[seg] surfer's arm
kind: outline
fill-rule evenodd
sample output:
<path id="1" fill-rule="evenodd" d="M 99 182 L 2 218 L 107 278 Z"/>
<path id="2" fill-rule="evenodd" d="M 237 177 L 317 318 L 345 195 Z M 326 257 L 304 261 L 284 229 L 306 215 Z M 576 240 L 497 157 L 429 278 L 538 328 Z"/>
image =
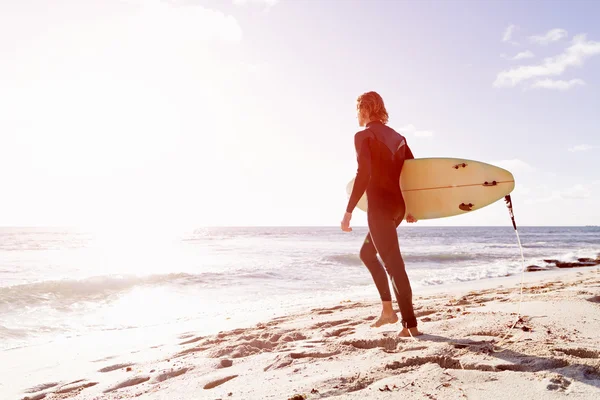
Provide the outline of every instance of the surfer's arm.
<path id="1" fill-rule="evenodd" d="M 353 188 L 347 205 L 346 212 L 351 214 L 358 202 L 366 190 L 371 176 L 371 159 L 369 137 L 364 137 L 364 131 L 356 134 L 354 138 L 358 164 L 358 167 Z"/>

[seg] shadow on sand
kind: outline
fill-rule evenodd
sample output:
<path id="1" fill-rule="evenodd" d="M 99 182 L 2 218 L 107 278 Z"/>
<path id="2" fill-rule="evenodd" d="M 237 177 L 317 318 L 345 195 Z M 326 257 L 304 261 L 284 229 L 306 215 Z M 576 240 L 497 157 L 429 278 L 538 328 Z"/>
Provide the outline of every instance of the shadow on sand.
<path id="1" fill-rule="evenodd" d="M 478 341 L 467 339 L 454 339 L 436 335 L 424 334 L 417 337 L 417 341 L 444 342 L 457 349 L 465 349 L 478 354 L 484 353 L 507 362 L 498 364 L 476 364 L 462 363 L 460 357 L 446 356 L 433 356 L 423 357 L 422 361 L 438 363 L 443 368 L 487 371 L 507 371 L 528 372 L 551 371 L 566 377 L 594 387 L 600 388 L 600 368 L 596 366 L 573 363 L 562 357 L 540 357 L 517 352 L 506 348 L 498 347 L 489 341 Z M 600 361 L 600 351 L 581 349 L 557 349 L 556 350 L 577 358 L 592 359 Z M 387 367 L 393 369 L 403 367 L 402 363 L 395 362 Z M 418 358 L 411 358 L 408 362 L 419 363 Z M 569 382 L 562 382 L 568 386 Z"/>

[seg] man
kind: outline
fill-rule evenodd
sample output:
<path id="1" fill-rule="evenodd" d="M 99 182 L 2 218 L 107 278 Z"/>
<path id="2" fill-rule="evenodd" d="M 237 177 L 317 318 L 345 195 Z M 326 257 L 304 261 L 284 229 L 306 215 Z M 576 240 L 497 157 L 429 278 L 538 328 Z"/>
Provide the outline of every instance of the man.
<path id="1" fill-rule="evenodd" d="M 357 113 L 359 126 L 367 128 L 355 134 L 354 141 L 358 163 L 358 168 L 354 184 L 341 225 L 343 231 L 351 231 L 350 224 L 352 213 L 358 201 L 366 191 L 368 202 L 368 209 L 367 213 L 369 232 L 360 251 L 360 258 L 369 270 L 379 292 L 382 303 L 382 312 L 380 318 L 371 326 L 378 327 L 385 324 L 398 322 L 398 318 L 392 307 L 391 295 L 386 272 L 389 274 L 402 317 L 403 330 L 399 334 L 404 337 L 420 335 L 412 303 L 412 291 L 398 243 L 397 227 L 405 216 L 406 209 L 399 183 L 400 174 L 405 160 L 414 158 L 405 138 L 387 125 L 389 117 L 382 98 L 377 92 L 367 92 L 357 98 Z M 408 213 L 405 218 L 409 224 L 417 220 Z M 378 260 L 377 253 L 381 256 L 385 269 Z"/>

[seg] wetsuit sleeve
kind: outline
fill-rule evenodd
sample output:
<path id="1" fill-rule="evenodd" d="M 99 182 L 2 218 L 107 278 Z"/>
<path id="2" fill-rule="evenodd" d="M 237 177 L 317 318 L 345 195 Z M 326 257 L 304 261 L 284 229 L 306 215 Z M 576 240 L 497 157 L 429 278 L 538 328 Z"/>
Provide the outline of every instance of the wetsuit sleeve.
<path id="1" fill-rule="evenodd" d="M 358 202 L 366 190 L 371 177 L 371 164 L 370 141 L 369 137 L 364 138 L 360 133 L 355 135 L 355 147 L 357 155 L 358 167 L 352 192 L 349 199 L 346 210 L 348 213 L 352 213 Z"/>

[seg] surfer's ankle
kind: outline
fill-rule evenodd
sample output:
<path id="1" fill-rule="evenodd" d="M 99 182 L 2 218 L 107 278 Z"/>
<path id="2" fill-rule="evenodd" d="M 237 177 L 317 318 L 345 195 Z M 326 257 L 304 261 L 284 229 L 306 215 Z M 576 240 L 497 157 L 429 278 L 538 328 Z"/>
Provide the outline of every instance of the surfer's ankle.
<path id="1" fill-rule="evenodd" d="M 403 328 L 399 334 L 400 337 L 413 337 L 422 335 L 422 332 L 419 331 L 417 327 L 405 328 L 407 327 Z"/>
<path id="2" fill-rule="evenodd" d="M 395 314 L 394 310 L 393 309 L 393 305 L 392 301 L 382 301 L 382 314 L 387 314 L 387 315 L 391 314 Z"/>

